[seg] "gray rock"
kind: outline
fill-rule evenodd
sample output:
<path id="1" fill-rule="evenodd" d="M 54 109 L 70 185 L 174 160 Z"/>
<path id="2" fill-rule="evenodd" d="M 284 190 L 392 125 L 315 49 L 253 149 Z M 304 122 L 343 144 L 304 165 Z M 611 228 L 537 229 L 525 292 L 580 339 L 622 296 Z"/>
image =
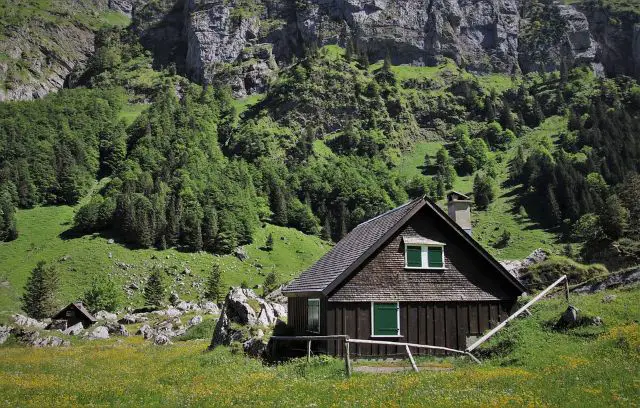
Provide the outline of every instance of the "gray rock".
<path id="1" fill-rule="evenodd" d="M 141 335 L 143 336 L 145 340 L 155 337 L 155 331 L 147 324 L 145 324 L 140 327 L 136 333 L 136 334 Z"/>
<path id="2" fill-rule="evenodd" d="M 108 328 L 108 333 L 125 337 L 129 336 L 129 333 L 125 326 L 121 324 L 114 322 L 106 322 L 104 326 Z"/>
<path id="3" fill-rule="evenodd" d="M 108 328 L 104 326 L 98 326 L 93 329 L 88 336 L 88 339 L 92 340 L 101 339 L 107 339 L 110 337 Z"/>
<path id="4" fill-rule="evenodd" d="M 115 314 L 102 310 L 97 312 L 94 316 L 97 320 L 112 321 L 117 321 L 117 315 Z"/>
<path id="5" fill-rule="evenodd" d="M 47 323 L 38 321 L 38 320 L 19 314 L 15 314 L 11 317 L 17 327 L 26 328 L 44 329 L 47 325 Z"/>
<path id="6" fill-rule="evenodd" d="M 185 312 L 193 309 L 194 304 L 185 301 L 181 301 L 176 305 L 176 309 Z"/>
<path id="7" fill-rule="evenodd" d="M 175 292 L 171 292 L 170 297 L 169 295 L 169 300 L 171 304 L 171 305 L 175 306 L 179 303 L 181 302 L 181 301 L 178 294 Z"/>
<path id="8" fill-rule="evenodd" d="M 140 323 L 148 321 L 147 317 L 141 314 L 125 314 L 118 322 L 122 324 L 131 324 Z"/>
<path id="9" fill-rule="evenodd" d="M 267 343 L 260 337 L 255 337 L 248 340 L 243 343 L 243 349 L 245 353 L 250 356 L 259 358 L 263 356 L 266 351 L 267 347 Z"/>
<path id="10" fill-rule="evenodd" d="M 189 320 L 188 325 L 190 326 L 194 326 L 199 324 L 202 323 L 203 319 L 202 316 L 198 315 L 195 316 Z"/>
<path id="11" fill-rule="evenodd" d="M 170 340 L 166 335 L 162 334 L 159 334 L 155 336 L 154 340 L 154 344 L 157 345 L 167 345 L 172 344 Z"/>
<path id="12" fill-rule="evenodd" d="M 284 305 L 277 303 L 271 303 L 271 307 L 273 308 L 274 315 L 276 318 L 280 318 L 287 317 L 287 307 Z"/>
<path id="13" fill-rule="evenodd" d="M 214 314 L 219 315 L 220 311 L 219 307 L 213 302 L 206 302 L 201 304 L 201 308 L 205 313 L 210 314 Z"/>
<path id="14" fill-rule="evenodd" d="M 560 323 L 565 326 L 567 327 L 571 327 L 577 325 L 578 321 L 579 311 L 580 310 L 570 305 L 567 309 L 562 315 L 560 319 Z"/>
<path id="15" fill-rule="evenodd" d="M 541 262 L 545 261 L 549 257 L 549 253 L 543 249 L 539 248 L 534 250 L 531 254 L 522 260 L 505 260 L 500 262 L 504 268 L 516 277 L 519 277 L 523 269 Z"/>
<path id="16" fill-rule="evenodd" d="M 628 270 L 607 275 L 607 276 L 598 278 L 595 282 L 591 282 L 572 289 L 573 292 L 578 293 L 592 293 L 608 289 L 638 285 L 640 282 L 640 267 Z"/>
<path id="17" fill-rule="evenodd" d="M 171 317 L 175 317 L 183 315 L 181 314 L 183 313 L 179 310 L 175 308 L 170 308 L 166 310 L 165 315 Z"/>
<path id="18" fill-rule="evenodd" d="M 610 303 L 612 302 L 617 298 L 616 295 L 610 294 L 605 296 L 604 296 L 602 300 L 603 303 Z"/>
<path id="19" fill-rule="evenodd" d="M 108 239 L 107 243 L 109 244 L 113 244 L 115 243 L 114 239 Z"/>
<path id="20" fill-rule="evenodd" d="M 276 319 L 273 308 L 269 303 L 262 301 L 261 304 L 261 309 L 257 319 L 257 323 L 261 325 L 267 326 L 271 325 L 275 323 Z"/>
<path id="21" fill-rule="evenodd" d="M 34 345 L 39 344 L 40 336 L 38 332 L 34 330 L 17 329 L 15 332 L 15 335 L 19 342 L 29 345 Z"/>
<path id="22" fill-rule="evenodd" d="M 6 341 L 9 337 L 13 329 L 12 327 L 8 326 L 0 326 L 0 345 L 6 342 Z"/>
<path id="23" fill-rule="evenodd" d="M 248 259 L 249 259 L 249 257 L 244 247 L 239 247 L 235 249 L 234 254 L 240 261 L 244 261 Z"/>
<path id="24" fill-rule="evenodd" d="M 84 327 L 83 327 L 82 323 L 77 323 L 63 331 L 63 334 L 68 335 L 78 335 L 84 331 Z"/>

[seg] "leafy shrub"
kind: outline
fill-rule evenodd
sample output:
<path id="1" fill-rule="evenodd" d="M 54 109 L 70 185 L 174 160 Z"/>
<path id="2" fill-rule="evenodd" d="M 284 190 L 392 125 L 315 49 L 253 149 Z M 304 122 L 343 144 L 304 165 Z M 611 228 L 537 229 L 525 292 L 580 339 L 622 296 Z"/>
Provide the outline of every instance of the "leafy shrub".
<path id="1" fill-rule="evenodd" d="M 529 267 L 521 274 L 521 278 L 531 289 L 543 289 L 563 275 L 567 275 L 569 282 L 574 284 L 585 281 L 599 275 L 603 275 L 609 273 L 604 265 L 596 264 L 584 265 L 562 256 L 553 256 L 542 262 Z"/>
<path id="2" fill-rule="evenodd" d="M 90 289 L 85 292 L 82 299 L 83 302 L 90 312 L 94 313 L 101 310 L 112 312 L 116 311 L 120 304 L 121 294 L 115 283 L 112 280 L 105 278 L 94 281 Z"/>
<path id="3" fill-rule="evenodd" d="M 217 320 L 215 319 L 208 319 L 210 320 L 205 320 L 201 323 L 192 327 L 188 328 L 186 332 L 180 336 L 177 337 L 177 340 L 182 341 L 192 340 L 199 339 L 210 339 L 214 331 Z"/>

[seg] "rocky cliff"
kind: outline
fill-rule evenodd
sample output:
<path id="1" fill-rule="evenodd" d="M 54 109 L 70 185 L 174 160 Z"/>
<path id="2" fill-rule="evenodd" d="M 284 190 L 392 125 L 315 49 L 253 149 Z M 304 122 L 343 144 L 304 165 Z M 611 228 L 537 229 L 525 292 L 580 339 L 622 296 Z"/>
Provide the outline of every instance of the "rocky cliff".
<path id="1" fill-rule="evenodd" d="M 616 13 L 592 1 L 575 6 L 558 4 L 549 0 L 408 0 L 402 1 L 378 0 L 78 0 L 85 3 L 90 1 L 98 8 L 109 8 L 133 17 L 132 29 L 139 34 L 142 44 L 153 52 L 157 68 L 175 65 L 178 70 L 199 83 L 223 82 L 231 85 L 237 97 L 264 91 L 279 67 L 304 54 L 305 48 L 317 45 L 352 43 L 357 50 L 373 60 L 383 58 L 388 52 L 395 64 L 431 65 L 446 57 L 474 72 L 500 72 L 509 73 L 557 70 L 562 65 L 591 65 L 599 72 L 640 76 L 640 16 L 635 13 Z M 0 99 L 27 99 L 41 96 L 61 86 L 71 70 L 93 51 L 93 32 L 81 25 L 69 24 L 39 27 L 35 24 L 26 31 L 19 27 L 1 47 L 0 52 L 10 57 L 0 61 L 0 73 L 5 79 L 5 89 L 0 90 Z M 40 36 L 31 35 L 34 30 L 45 31 Z"/>

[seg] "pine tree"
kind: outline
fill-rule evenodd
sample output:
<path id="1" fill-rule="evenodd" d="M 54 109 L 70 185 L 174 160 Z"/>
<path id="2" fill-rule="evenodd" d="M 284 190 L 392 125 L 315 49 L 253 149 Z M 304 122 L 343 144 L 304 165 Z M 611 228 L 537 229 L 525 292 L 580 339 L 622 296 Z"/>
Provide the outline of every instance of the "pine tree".
<path id="1" fill-rule="evenodd" d="M 549 218 L 553 225 L 559 225 L 562 221 L 562 213 L 552 186 L 548 184 L 546 192 L 546 197 L 547 213 Z"/>
<path id="2" fill-rule="evenodd" d="M 629 212 L 623 205 L 616 194 L 610 196 L 606 199 L 605 204 L 601 211 L 600 218 L 600 223 L 605 234 L 612 240 L 616 240 L 622 237 L 626 228 L 629 224 Z"/>
<path id="3" fill-rule="evenodd" d="M 354 46 L 353 41 L 350 37 L 346 42 L 345 49 L 345 58 L 348 63 L 352 60 L 354 53 Z"/>
<path id="4" fill-rule="evenodd" d="M 506 129 L 510 130 L 514 132 L 516 131 L 516 127 L 512 112 L 511 111 L 510 106 L 505 102 L 504 101 L 501 113 L 501 123 L 503 128 Z"/>
<path id="5" fill-rule="evenodd" d="M 59 278 L 57 270 L 53 265 L 48 266 L 41 260 L 33 270 L 25 285 L 24 294 L 21 299 L 22 303 L 22 309 L 30 316 L 36 319 L 42 319 L 51 316 L 56 310 L 56 297 L 59 286 Z"/>
<path id="6" fill-rule="evenodd" d="M 158 267 L 154 267 L 151 272 L 146 284 L 144 291 L 144 297 L 146 305 L 156 307 L 160 307 L 164 304 L 165 294 L 164 284 L 162 279 L 161 268 Z"/>
<path id="7" fill-rule="evenodd" d="M 206 299 L 218 303 L 222 295 L 222 287 L 221 272 L 220 268 L 218 264 L 213 264 L 207 283 L 206 290 L 204 295 Z"/>
<path id="8" fill-rule="evenodd" d="M 265 249 L 268 251 L 272 251 L 273 249 L 274 243 L 273 234 L 270 232 L 267 237 L 265 244 Z"/>
<path id="9" fill-rule="evenodd" d="M 277 225 L 285 226 L 288 224 L 287 205 L 285 195 L 282 189 L 279 185 L 275 185 L 272 189 L 271 200 L 271 206 L 273 213 L 272 222 Z"/>
<path id="10" fill-rule="evenodd" d="M 14 240 L 18 237 L 17 225 L 15 215 L 15 207 L 10 193 L 6 190 L 0 190 L 0 242 L 6 242 Z"/>
<path id="11" fill-rule="evenodd" d="M 276 273 L 275 270 L 271 270 L 267 275 L 263 283 L 263 287 L 264 295 L 266 295 L 270 293 L 276 289 L 278 284 L 278 278 Z"/>

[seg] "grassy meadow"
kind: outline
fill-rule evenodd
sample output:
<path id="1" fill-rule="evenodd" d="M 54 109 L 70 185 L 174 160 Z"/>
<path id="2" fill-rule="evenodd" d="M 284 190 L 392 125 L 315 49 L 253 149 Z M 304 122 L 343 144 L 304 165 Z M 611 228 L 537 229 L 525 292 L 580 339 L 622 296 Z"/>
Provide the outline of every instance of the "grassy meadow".
<path id="1" fill-rule="evenodd" d="M 185 278 L 186 286 L 177 288 L 184 299 L 195 298 L 197 293 L 191 289 L 188 284 L 206 279 L 213 263 L 220 264 L 225 285 L 239 285 L 244 281 L 251 287 L 262 283 L 265 275 L 274 269 L 282 282 L 289 281 L 321 256 L 330 248 L 330 244 L 316 237 L 306 235 L 294 229 L 275 226 L 267 224 L 257 230 L 254 237 L 254 243 L 245 247 L 249 258 L 243 262 L 234 256 L 215 256 L 206 252 L 188 253 L 172 249 L 163 251 L 152 249 L 133 249 L 118 243 L 108 244 L 110 236 L 97 234 L 81 236 L 67 234 L 71 227 L 75 208 L 67 206 L 50 206 L 18 211 L 17 219 L 20 236 L 15 241 L 0 244 L 0 314 L 19 309 L 19 296 L 30 272 L 40 259 L 57 265 L 61 278 L 60 302 L 67 303 L 77 299 L 89 287 L 94 278 L 101 274 L 109 274 L 119 283 L 123 284 L 145 278 L 153 265 L 160 264 L 180 272 L 187 268 L 193 273 Z M 263 249 L 269 232 L 274 236 L 274 249 L 270 252 Z M 142 301 L 139 293 L 128 301 L 138 306 Z"/>
<path id="2" fill-rule="evenodd" d="M 153 346 L 138 336 L 104 341 L 75 341 L 72 347 L 53 349 L 28 349 L 14 344 L 0 347 L 0 405 L 9 406 L 157 406 L 265 406 L 321 407 L 330 406 L 363 407 L 458 406 L 568 406 L 572 407 L 637 406 L 640 393 L 640 289 L 572 296 L 572 303 L 588 314 L 602 316 L 604 326 L 576 328 L 562 333 L 550 328 L 567 306 L 562 296 L 543 301 L 533 308 L 533 316 L 516 321 L 493 339 L 481 353 L 482 366 L 465 359 L 449 359 L 444 363 L 454 368 L 449 371 L 430 371 L 377 374 L 356 373 L 350 378 L 345 378 L 342 360 L 316 356 L 309 364 L 303 359 L 276 366 L 268 366 L 223 347 L 207 353 L 208 340 L 177 341 L 172 345 L 164 347 Z M 611 303 L 603 303 L 602 298 L 610 293 L 616 297 Z M 356 365 L 371 364 L 360 360 Z"/>

